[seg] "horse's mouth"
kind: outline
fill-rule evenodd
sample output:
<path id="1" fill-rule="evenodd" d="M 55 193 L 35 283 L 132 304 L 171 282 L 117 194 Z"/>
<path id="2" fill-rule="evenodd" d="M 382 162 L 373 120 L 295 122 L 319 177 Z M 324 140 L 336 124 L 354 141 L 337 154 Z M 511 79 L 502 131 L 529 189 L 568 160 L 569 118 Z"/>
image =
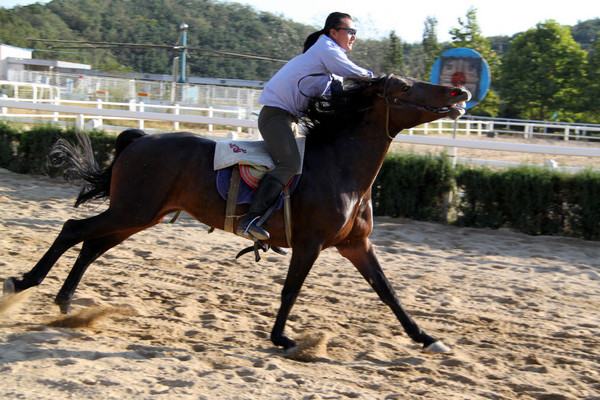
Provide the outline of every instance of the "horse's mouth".
<path id="1" fill-rule="evenodd" d="M 454 120 L 458 119 L 460 117 L 465 114 L 466 110 L 466 102 L 470 100 L 472 96 L 470 92 L 466 90 L 462 89 L 462 93 L 457 97 L 462 97 L 459 102 L 453 104 L 449 106 L 444 107 L 439 110 L 444 110 L 443 113 L 448 113 L 448 117 Z"/>
<path id="2" fill-rule="evenodd" d="M 429 109 L 429 110 L 438 114 L 447 114 L 446 116 L 451 119 L 455 120 L 465 114 L 465 109 L 466 105 L 464 101 L 450 106 L 446 106 L 435 109 Z"/>
<path id="3" fill-rule="evenodd" d="M 466 110 L 465 109 L 466 105 L 464 101 L 463 102 L 456 104 L 451 107 L 445 107 L 443 108 L 447 108 L 448 116 L 451 119 L 456 120 L 460 117 L 465 114 Z"/>

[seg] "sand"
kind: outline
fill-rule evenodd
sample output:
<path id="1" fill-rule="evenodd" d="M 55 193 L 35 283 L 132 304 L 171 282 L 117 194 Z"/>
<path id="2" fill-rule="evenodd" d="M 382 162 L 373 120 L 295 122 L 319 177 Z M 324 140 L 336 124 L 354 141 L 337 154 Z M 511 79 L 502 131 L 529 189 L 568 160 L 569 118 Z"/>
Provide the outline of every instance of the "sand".
<path id="1" fill-rule="evenodd" d="M 267 252 L 258 264 L 250 254 L 236 261 L 234 256 L 248 242 L 226 232 L 207 233 L 206 227 L 185 215 L 173 225 L 163 223 L 134 236 L 92 264 L 75 294 L 71 319 L 63 320 L 53 300 L 76 257 L 75 249 L 65 253 L 41 285 L 0 302 L 0 399 L 541 399 L 600 399 L 600 254 L 599 243 L 561 237 L 533 237 L 507 230 L 481 230 L 384 217 L 376 218 L 372 239 L 382 265 L 408 311 L 428 333 L 440 338 L 453 349 L 449 354 L 426 354 L 406 336 L 399 323 L 350 263 L 331 248 L 323 252 L 310 273 L 290 317 L 286 332 L 302 344 L 302 353 L 294 360 L 268 341 L 290 257 Z M 16 174 L 0 169 L 0 280 L 27 272 L 45 252 L 67 219 L 95 215 L 106 205 L 96 205 L 79 210 L 71 208 L 78 189 L 57 179 Z"/>

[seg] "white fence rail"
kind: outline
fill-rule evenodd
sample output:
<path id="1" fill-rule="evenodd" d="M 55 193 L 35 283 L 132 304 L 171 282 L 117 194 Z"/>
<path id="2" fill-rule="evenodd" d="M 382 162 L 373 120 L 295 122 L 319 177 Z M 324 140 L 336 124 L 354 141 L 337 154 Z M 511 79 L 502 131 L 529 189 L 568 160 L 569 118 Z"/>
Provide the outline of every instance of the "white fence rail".
<path id="1" fill-rule="evenodd" d="M 210 126 L 216 125 L 229 127 L 244 128 L 248 129 L 248 137 L 258 138 L 257 121 L 247 118 L 248 110 L 217 109 L 222 113 L 231 113 L 238 118 L 178 114 L 174 111 L 179 109 L 175 106 L 163 106 L 151 105 L 153 109 L 161 108 L 173 110 L 170 112 L 150 112 L 143 110 L 143 104 L 135 103 L 95 103 L 97 108 L 87 107 L 37 103 L 0 99 L 0 118 L 23 116 L 38 118 L 42 117 L 57 120 L 68 115 L 75 120 L 76 126 L 83 128 L 86 120 L 97 121 L 101 118 L 137 120 L 140 128 L 144 128 L 144 121 L 154 120 L 172 122 L 175 130 L 178 123 L 204 124 Z M 600 157 L 600 148 L 559 146 L 553 145 L 524 144 L 437 137 L 428 135 L 432 133 L 449 133 L 454 123 L 450 120 L 444 119 L 431 124 L 427 124 L 408 130 L 407 134 L 398 135 L 395 140 L 397 142 L 422 145 L 441 146 L 452 148 L 465 148 L 515 152 L 562 155 L 567 156 Z M 478 121 L 458 121 L 457 131 L 482 135 L 483 129 L 474 130 L 470 128 L 473 124 L 480 125 Z M 22 109 L 44 111 L 52 114 L 33 115 L 29 114 L 9 114 L 8 109 Z M 131 109 L 126 110 L 101 108 L 107 104 L 125 106 Z M 210 112 L 212 109 L 185 107 L 187 111 Z M 422 132 L 424 136 L 413 134 Z M 585 127 L 596 131 L 594 127 Z M 213 114 L 218 110 L 212 108 Z M 180 106 L 179 110 L 185 109 Z"/>
<path id="2" fill-rule="evenodd" d="M 46 100 L 37 100 L 37 103 L 9 100 L 0 97 L 0 118 L 11 119 L 16 119 L 20 121 L 43 120 L 58 122 L 62 119 L 73 120 L 76 127 L 81 129 L 85 127 L 98 128 L 104 127 L 102 117 L 114 120 L 136 120 L 138 128 L 143 129 L 145 121 L 161 121 L 173 123 L 173 130 L 179 130 L 179 123 L 206 124 L 208 130 L 212 132 L 214 125 L 234 127 L 241 131 L 241 128 L 247 128 L 250 136 L 257 127 L 256 121 L 249 119 L 248 114 L 252 115 L 252 110 L 233 107 L 190 107 L 147 104 L 140 102 L 117 103 L 98 100 L 93 102 L 87 101 L 65 101 L 70 104 L 79 104 L 83 106 L 61 105 L 60 99 Z M 20 109 L 42 111 L 50 114 L 9 113 L 8 109 Z M 119 107 L 122 109 L 111 109 L 103 107 Z M 219 118 L 215 115 L 224 115 Z M 233 117 L 224 117 L 229 114 Z M 156 110 L 161 112 L 151 111 L 147 110 Z"/>

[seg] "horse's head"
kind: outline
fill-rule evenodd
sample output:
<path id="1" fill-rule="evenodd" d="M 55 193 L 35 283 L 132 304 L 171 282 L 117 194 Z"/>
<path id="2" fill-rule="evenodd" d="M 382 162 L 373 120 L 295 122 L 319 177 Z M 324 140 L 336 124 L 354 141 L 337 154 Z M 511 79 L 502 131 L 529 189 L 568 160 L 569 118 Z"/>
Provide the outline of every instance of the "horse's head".
<path id="1" fill-rule="evenodd" d="M 384 129 L 390 139 L 402 130 L 445 117 L 455 119 L 463 115 L 465 110 L 456 105 L 470 99 L 470 93 L 463 89 L 432 84 L 408 78 L 390 75 L 371 79 L 345 80 L 344 91 L 338 98 L 329 99 L 321 98 L 312 99 L 307 112 L 304 122 L 308 129 L 308 136 L 313 136 L 314 140 L 329 140 L 349 128 L 353 129 L 365 122 L 365 117 L 372 122 L 384 125 Z"/>
<path id="2" fill-rule="evenodd" d="M 403 129 L 407 129 L 424 123 L 433 121 L 444 117 L 448 117 L 454 120 L 464 114 L 464 109 L 458 105 L 471 99 L 471 94 L 466 90 L 461 88 L 438 85 L 404 77 L 389 75 L 370 90 L 377 90 L 378 99 L 376 98 L 374 104 L 374 109 L 385 114 L 386 125 L 389 136 L 394 136 Z"/>

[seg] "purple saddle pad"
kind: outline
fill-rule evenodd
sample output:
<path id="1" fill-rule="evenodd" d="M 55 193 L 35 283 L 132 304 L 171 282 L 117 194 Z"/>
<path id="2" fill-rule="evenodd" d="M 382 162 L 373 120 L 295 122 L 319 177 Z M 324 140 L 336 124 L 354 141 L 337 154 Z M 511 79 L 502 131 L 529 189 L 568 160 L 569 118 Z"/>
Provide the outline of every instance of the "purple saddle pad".
<path id="1" fill-rule="evenodd" d="M 236 165 L 228 168 L 221 169 L 217 171 L 217 189 L 219 193 L 224 200 L 227 200 L 232 172 L 232 168 L 240 168 Z M 251 204 L 255 190 L 251 187 L 242 179 L 240 179 L 239 191 L 238 193 L 237 204 Z M 290 193 L 294 191 L 299 181 L 301 175 L 296 175 L 292 180 L 290 188 Z M 280 209 L 283 204 L 283 194 L 277 204 L 275 209 Z"/>

